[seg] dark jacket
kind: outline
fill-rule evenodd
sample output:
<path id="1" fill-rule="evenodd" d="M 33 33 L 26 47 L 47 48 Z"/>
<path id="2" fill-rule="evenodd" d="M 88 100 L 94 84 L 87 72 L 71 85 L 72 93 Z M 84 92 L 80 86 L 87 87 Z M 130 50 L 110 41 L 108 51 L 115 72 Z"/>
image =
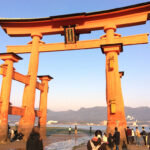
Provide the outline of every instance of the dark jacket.
<path id="1" fill-rule="evenodd" d="M 118 145 L 120 144 L 120 132 L 116 131 L 113 136 L 114 142 L 117 146 Z"/>
<path id="2" fill-rule="evenodd" d="M 108 146 L 111 148 L 115 147 L 114 146 L 113 136 L 111 135 L 109 135 L 108 140 Z"/>
<path id="3" fill-rule="evenodd" d="M 29 137 L 26 144 L 26 150 L 43 150 L 43 143 L 41 139 L 40 141 L 40 137 L 39 133 L 33 132 L 32 132 Z"/>
<path id="4" fill-rule="evenodd" d="M 92 138 L 92 139 L 88 141 L 87 146 L 87 150 L 92 150 L 92 148 L 91 141 L 95 147 L 100 146 L 98 149 L 99 150 L 108 150 L 106 149 L 106 145 L 104 142 L 102 145 L 101 140 L 100 138 L 93 137 L 95 138 Z"/>
<path id="5" fill-rule="evenodd" d="M 145 136 L 147 135 L 146 131 L 144 129 L 140 134 L 140 135 Z"/>

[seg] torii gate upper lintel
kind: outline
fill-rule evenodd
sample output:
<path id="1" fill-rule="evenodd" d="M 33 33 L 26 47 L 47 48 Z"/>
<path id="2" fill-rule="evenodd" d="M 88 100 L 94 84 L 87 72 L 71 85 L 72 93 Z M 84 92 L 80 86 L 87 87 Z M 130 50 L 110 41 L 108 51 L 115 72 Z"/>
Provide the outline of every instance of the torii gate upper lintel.
<path id="1" fill-rule="evenodd" d="M 26 84 L 24 90 L 22 107 L 26 108 L 22 117 L 20 121 L 19 126 L 20 131 L 23 131 L 26 136 L 27 137 L 32 128 L 34 124 L 35 116 L 34 108 L 35 90 L 37 86 L 37 81 L 36 81 L 38 69 L 39 56 L 39 52 L 43 52 L 62 51 L 69 50 L 86 49 L 97 48 L 101 47 L 102 51 L 106 56 L 106 89 L 107 111 L 108 121 L 107 128 L 107 132 L 109 133 L 114 131 L 114 127 L 118 127 L 121 132 L 121 137 L 125 138 L 124 128 L 126 128 L 126 121 L 124 111 L 124 106 L 122 93 L 121 88 L 121 82 L 120 78 L 123 74 L 119 73 L 118 64 L 118 56 L 123 49 L 123 46 L 148 43 L 148 34 L 142 34 L 123 37 L 119 34 L 115 33 L 117 28 L 132 26 L 146 23 L 146 21 L 150 19 L 150 2 L 146 2 L 148 3 L 143 3 L 126 7 L 103 11 L 98 12 L 74 14 L 58 16 L 44 18 L 24 19 L 0 19 L 0 25 L 9 36 L 17 37 L 22 36 L 32 36 L 32 41 L 28 45 L 18 46 L 7 46 L 7 52 L 20 53 L 31 53 L 28 72 L 28 75 L 25 77 L 28 81 L 28 84 Z M 46 44 L 40 41 L 43 35 L 51 35 L 54 34 L 60 34 L 65 35 L 65 43 L 58 43 Z M 79 41 L 79 34 L 88 33 L 95 30 L 104 30 L 105 34 L 99 39 L 91 40 Z M 48 77 L 39 78 L 43 80 L 41 84 L 45 83 L 45 92 L 48 88 L 47 81 L 51 79 Z M 45 119 L 43 116 L 44 124 L 45 126 Z M 43 97 L 47 98 L 47 95 L 43 96 Z M 30 80 L 27 79 L 30 75 Z"/>

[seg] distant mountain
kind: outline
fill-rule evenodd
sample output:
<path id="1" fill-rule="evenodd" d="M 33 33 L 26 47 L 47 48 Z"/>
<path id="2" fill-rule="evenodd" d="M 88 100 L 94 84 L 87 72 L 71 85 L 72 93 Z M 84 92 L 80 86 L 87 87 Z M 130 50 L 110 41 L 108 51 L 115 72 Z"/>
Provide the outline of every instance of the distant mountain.
<path id="1" fill-rule="evenodd" d="M 94 123 L 98 123 L 104 120 L 107 120 L 107 107 L 95 107 L 91 108 L 82 108 L 76 111 L 70 110 L 66 111 L 62 111 L 56 112 L 49 110 L 47 112 L 47 120 L 56 120 L 60 122 L 78 122 L 82 123 L 83 122 Z M 150 107 L 136 107 L 138 108 L 125 107 L 125 113 L 127 117 L 129 115 L 134 117 L 136 119 L 134 120 L 143 121 L 149 121 L 150 119 Z"/>
<path id="2" fill-rule="evenodd" d="M 71 110 L 65 111 L 57 111 L 59 112 L 52 111 L 48 109 L 47 112 L 47 121 L 50 120 L 56 120 L 63 123 L 67 123 L 71 122 L 71 123 L 75 122 L 82 123 L 100 123 L 102 121 L 107 120 L 107 107 L 94 107 L 92 108 L 82 108 L 76 111 Z M 150 107 L 136 107 L 138 108 L 125 107 L 125 112 L 126 116 L 133 116 L 131 117 L 136 119 L 134 120 L 143 121 L 150 121 Z M 11 121 L 15 121 L 15 122 L 19 120 L 20 116 L 10 116 L 9 114 L 9 120 Z"/>
<path id="3" fill-rule="evenodd" d="M 105 120 L 106 120 L 107 115 L 106 112 L 107 112 L 106 107 L 96 107 L 92 108 L 82 108 L 77 111 L 70 110 L 68 111 L 64 111 L 56 112 L 49 110 L 47 112 L 47 120 L 56 120 L 62 122 L 81 122 L 79 123 L 86 122 L 90 122 L 88 123 L 96 122 L 94 123 L 99 122 Z"/>

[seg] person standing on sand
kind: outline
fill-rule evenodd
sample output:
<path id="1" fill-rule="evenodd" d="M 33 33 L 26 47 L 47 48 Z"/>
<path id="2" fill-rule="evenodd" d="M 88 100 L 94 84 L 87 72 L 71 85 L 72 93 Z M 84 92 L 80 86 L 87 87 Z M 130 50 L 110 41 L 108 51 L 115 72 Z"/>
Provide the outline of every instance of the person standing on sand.
<path id="1" fill-rule="evenodd" d="M 134 129 L 131 129 L 131 141 L 133 145 L 134 141 L 134 138 L 135 134 L 134 133 Z"/>
<path id="2" fill-rule="evenodd" d="M 114 144 L 113 137 L 111 133 L 109 133 L 108 140 L 108 147 L 112 150 L 113 150 Z"/>
<path id="3" fill-rule="evenodd" d="M 140 132 L 138 128 L 139 127 L 136 127 L 135 134 L 135 139 L 136 145 L 138 145 L 139 147 L 140 143 Z"/>
<path id="4" fill-rule="evenodd" d="M 77 135 L 77 125 L 75 125 L 75 135 Z"/>
<path id="5" fill-rule="evenodd" d="M 130 128 L 128 126 L 126 131 L 127 139 L 127 143 L 130 144 L 131 144 L 131 137 L 132 133 Z"/>
<path id="6" fill-rule="evenodd" d="M 113 136 L 114 142 L 116 146 L 116 150 L 119 150 L 120 138 L 120 132 L 119 132 L 117 127 L 115 127 L 115 132 Z"/>
<path id="7" fill-rule="evenodd" d="M 102 142 L 107 144 L 108 143 L 107 134 L 105 132 L 102 138 Z"/>
<path id="8" fill-rule="evenodd" d="M 39 131 L 38 127 L 37 127 L 33 128 L 33 129 L 27 141 L 26 146 L 26 150 L 43 150 L 43 143 L 41 138 L 40 137 Z"/>
<path id="9" fill-rule="evenodd" d="M 147 134 L 144 127 L 142 127 L 142 132 L 139 134 L 143 137 L 144 145 L 146 145 L 146 138 Z"/>
<path id="10" fill-rule="evenodd" d="M 71 125 L 68 130 L 69 130 L 69 136 L 71 133 L 71 129 L 72 131 L 71 127 Z"/>
<path id="11" fill-rule="evenodd" d="M 88 141 L 87 146 L 87 150 L 108 150 L 106 149 L 106 145 L 104 142 L 102 145 L 102 138 L 101 140 L 102 136 L 102 132 L 100 130 L 96 130 L 95 132 L 95 136 L 90 140 Z"/>

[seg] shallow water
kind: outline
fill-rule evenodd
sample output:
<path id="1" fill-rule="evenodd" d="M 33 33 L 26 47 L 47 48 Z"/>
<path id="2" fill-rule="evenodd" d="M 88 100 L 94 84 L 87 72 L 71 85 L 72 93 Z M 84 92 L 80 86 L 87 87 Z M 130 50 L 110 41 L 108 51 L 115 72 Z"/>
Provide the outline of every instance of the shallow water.
<path id="1" fill-rule="evenodd" d="M 81 145 L 79 144 L 87 143 L 87 141 L 92 137 L 88 136 L 84 136 L 86 137 L 76 138 L 64 141 L 53 143 L 45 147 L 45 150 L 61 150 L 59 149 L 64 150 L 73 150 L 71 149 L 75 146 Z"/>
<path id="2" fill-rule="evenodd" d="M 47 125 L 47 127 L 63 127 L 67 128 L 71 127 L 72 129 L 76 126 L 72 125 L 60 124 L 49 124 L 51 125 Z M 106 126 L 91 126 L 92 128 L 92 130 L 100 130 L 105 131 L 106 130 Z M 86 125 L 77 125 L 78 130 L 79 129 L 83 129 L 88 130 L 90 129 L 90 126 Z"/>

